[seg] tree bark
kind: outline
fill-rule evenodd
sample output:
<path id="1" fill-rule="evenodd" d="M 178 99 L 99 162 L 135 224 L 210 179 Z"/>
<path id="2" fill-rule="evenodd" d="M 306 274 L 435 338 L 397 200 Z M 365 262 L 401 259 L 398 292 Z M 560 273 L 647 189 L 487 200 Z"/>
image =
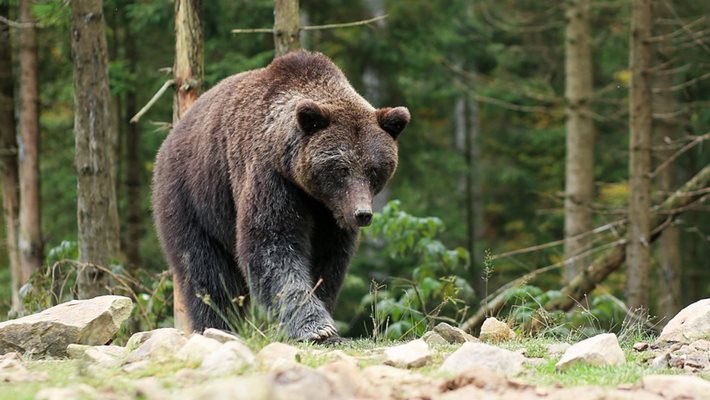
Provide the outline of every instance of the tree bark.
<path id="1" fill-rule="evenodd" d="M 576 257 L 590 248 L 590 236 L 578 236 L 592 229 L 593 223 L 591 210 L 594 188 L 594 156 L 595 126 L 591 117 L 589 100 L 593 93 L 591 50 L 590 47 L 589 0 L 574 0 L 567 3 L 566 15 L 567 23 L 565 34 L 566 122 L 566 140 L 565 219 L 565 233 L 564 256 L 565 261 L 564 274 L 565 283 L 570 281 L 589 263 L 589 257 Z"/>
<path id="2" fill-rule="evenodd" d="M 299 0 L 274 0 L 274 30 L 275 56 L 278 57 L 300 48 L 299 35 L 300 28 L 299 23 Z"/>
<path id="3" fill-rule="evenodd" d="M 29 26 L 18 30 L 20 57 L 20 131 L 18 160 L 20 181 L 20 224 L 18 244 L 20 252 L 21 272 L 20 282 L 26 282 L 32 273 L 38 270 L 43 261 L 43 246 L 41 234 L 41 211 L 39 162 L 40 142 L 38 70 L 37 36 L 35 27 Z M 19 8 L 19 22 L 24 23 L 30 23 L 34 22 L 31 9 L 32 0 L 21 0 Z"/>
<path id="4" fill-rule="evenodd" d="M 652 58 L 649 42 L 652 24 L 651 0 L 634 0 L 632 7 L 630 47 L 630 64 L 631 76 L 630 99 L 630 122 L 629 199 L 628 209 L 629 219 L 629 235 L 626 256 L 627 267 L 625 291 L 626 305 L 633 311 L 640 309 L 648 310 L 648 303 L 651 225 L 650 220 L 650 178 L 651 158 L 650 154 L 652 117 L 652 101 L 649 74 Z"/>
<path id="5" fill-rule="evenodd" d="M 111 101 L 108 82 L 108 59 L 102 0 L 85 0 L 71 2 L 72 24 L 72 51 L 74 71 L 75 127 L 75 165 L 78 176 L 77 197 L 78 217 L 79 256 L 81 262 L 107 266 L 113 260 L 119 258 L 120 238 L 117 207 L 115 178 L 116 138 L 110 115 Z M 87 267 L 79 272 L 78 279 L 79 298 L 90 298 L 108 292 L 108 276 L 94 268 Z"/>
<path id="6" fill-rule="evenodd" d="M 676 225 L 671 225 L 663 232 L 658 241 L 657 297 L 658 315 L 662 320 L 669 321 L 680 309 L 682 304 L 681 285 L 681 267 L 682 257 L 680 247 L 680 230 Z M 673 140 L 679 137 L 679 122 L 671 117 L 679 110 L 674 93 L 671 89 L 673 85 L 674 77 L 671 71 L 675 65 L 673 61 L 673 45 L 669 38 L 659 43 L 655 49 L 656 63 L 667 66 L 654 76 L 655 88 L 659 90 L 653 95 L 654 107 L 654 114 L 665 116 L 654 119 L 655 142 L 662 147 L 668 139 Z M 672 162 L 659 172 L 657 183 L 657 188 L 664 193 L 669 193 L 676 189 L 676 175 L 677 171 L 675 162 Z M 673 149 L 657 151 L 658 159 L 662 162 L 668 158 L 674 153 Z M 672 33 L 672 28 L 659 25 L 655 35 L 662 36 Z M 665 7 L 661 6 L 656 14 L 660 14 Z"/>
<path id="7" fill-rule="evenodd" d="M 6 244 L 11 275 L 12 310 L 19 312 L 23 309 L 19 294 L 22 273 L 17 243 L 19 224 L 19 179 L 17 155 L 17 144 L 16 127 L 14 111 L 14 95 L 12 65 L 12 53 L 9 28 L 7 24 L 0 24 L 0 169 L 2 176 L 3 215 L 5 224 Z M 4 1 L 0 6 L 0 15 L 9 16 L 9 6 Z"/>
<path id="8" fill-rule="evenodd" d="M 141 265 L 140 248 L 139 249 L 140 240 L 143 235 L 143 229 L 144 225 L 141 198 L 141 170 L 140 143 L 140 124 L 127 123 L 126 132 L 126 145 L 125 149 L 126 155 L 125 179 L 126 205 L 126 230 L 124 239 L 127 262 L 130 268 L 134 269 Z M 130 31 L 127 21 L 123 21 L 126 28 L 125 41 L 126 55 L 129 65 L 129 69 L 132 74 L 136 74 L 137 62 L 137 54 L 135 40 Z M 133 116 L 137 111 L 137 103 L 135 87 L 126 92 L 125 103 L 126 115 Z"/>
<path id="9" fill-rule="evenodd" d="M 173 122 L 177 122 L 200 95 L 202 89 L 204 72 L 203 30 L 202 26 L 203 0 L 176 0 L 175 5 L 175 22 L 176 44 L 175 63 L 173 69 L 176 92 L 174 99 L 173 116 Z"/>
<path id="10" fill-rule="evenodd" d="M 174 100 L 173 119 L 174 126 L 201 94 L 204 70 L 203 39 L 202 17 L 203 9 L 203 0 L 176 0 L 175 5 L 175 15 L 176 49 L 174 71 L 174 79 L 176 91 Z M 191 332 L 192 328 L 187 317 L 184 298 L 178 279 L 173 279 L 174 323 L 175 327 L 185 332 Z"/>

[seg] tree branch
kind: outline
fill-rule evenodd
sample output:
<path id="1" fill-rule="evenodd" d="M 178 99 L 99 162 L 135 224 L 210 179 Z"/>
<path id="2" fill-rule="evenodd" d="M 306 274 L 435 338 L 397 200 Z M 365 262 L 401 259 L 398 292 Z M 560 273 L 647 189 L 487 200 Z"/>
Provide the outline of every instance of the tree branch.
<path id="1" fill-rule="evenodd" d="M 174 84 L 174 80 L 169 78 L 148 102 L 142 109 L 137 112 L 135 116 L 133 116 L 130 120 L 131 123 L 137 123 L 140 119 L 154 104 L 165 92 L 168 88 Z"/>
<path id="2" fill-rule="evenodd" d="M 361 26 L 382 20 L 388 17 L 388 13 L 383 15 L 364 20 L 345 23 L 329 24 L 321 25 L 305 26 L 299 27 L 299 30 L 304 31 L 321 30 L 343 28 Z M 252 29 L 233 29 L 231 32 L 235 34 L 248 33 L 274 33 L 274 28 L 254 28 Z"/>

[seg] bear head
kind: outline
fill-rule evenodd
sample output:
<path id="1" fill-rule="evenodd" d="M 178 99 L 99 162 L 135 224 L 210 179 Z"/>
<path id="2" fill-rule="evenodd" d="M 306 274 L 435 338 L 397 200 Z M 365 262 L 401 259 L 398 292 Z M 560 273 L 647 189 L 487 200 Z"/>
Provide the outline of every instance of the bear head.
<path id="1" fill-rule="evenodd" d="M 294 135 L 298 136 L 299 149 L 295 156 L 292 173 L 295 181 L 304 191 L 321 202 L 330 210 L 341 228 L 353 230 L 370 224 L 372 217 L 372 198 L 382 190 L 395 171 L 397 164 L 397 139 L 411 119 L 407 108 L 403 107 L 375 109 L 370 106 L 348 102 L 336 102 L 322 103 L 303 97 L 296 105 L 294 119 Z"/>

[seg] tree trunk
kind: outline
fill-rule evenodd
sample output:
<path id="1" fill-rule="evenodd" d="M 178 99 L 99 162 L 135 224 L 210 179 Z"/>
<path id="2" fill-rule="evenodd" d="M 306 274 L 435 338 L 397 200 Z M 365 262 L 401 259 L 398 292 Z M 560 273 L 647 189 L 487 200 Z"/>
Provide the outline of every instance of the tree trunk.
<path id="1" fill-rule="evenodd" d="M 202 20 L 203 6 L 203 0 L 176 0 L 175 5 L 175 22 L 176 44 L 175 63 L 173 69 L 176 92 L 174 99 L 173 122 L 177 122 L 200 95 L 203 83 L 204 67 L 203 36 Z"/>
<path id="2" fill-rule="evenodd" d="M 14 94 L 12 68 L 12 52 L 8 25 L 0 23 L 0 168 L 2 175 L 3 214 L 5 223 L 6 243 L 11 275 L 12 309 L 19 312 L 23 309 L 19 294 L 22 276 L 19 251 L 17 245 L 17 240 L 19 224 L 19 179 L 17 157 L 17 142 L 14 109 Z M 0 15 L 9 16 L 9 6 L 3 2 L 0 6 Z"/>
<path id="3" fill-rule="evenodd" d="M 176 49 L 174 71 L 174 79 L 176 91 L 174 100 L 173 125 L 175 125 L 188 109 L 200 95 L 202 88 L 204 70 L 203 37 L 202 19 L 203 7 L 202 0 L 177 0 L 175 4 L 175 15 Z M 183 295 L 177 279 L 173 279 L 174 311 L 174 323 L 176 328 L 189 333 L 192 329 L 187 317 Z"/>
<path id="4" fill-rule="evenodd" d="M 20 182 L 20 224 L 18 244 L 20 252 L 21 272 L 20 282 L 26 282 L 32 273 L 38 270 L 43 261 L 43 247 L 41 235 L 41 213 L 39 159 L 40 143 L 38 76 L 37 36 L 35 27 L 25 27 L 18 30 L 20 54 L 20 135 L 18 159 Z M 19 21 L 23 23 L 34 23 L 31 10 L 32 0 L 21 0 L 19 11 Z"/>
<path id="5" fill-rule="evenodd" d="M 594 156 L 595 126 L 591 117 L 589 100 L 593 93 L 592 67 L 590 43 L 589 0 L 573 0 L 568 3 L 566 11 L 567 24 L 565 33 L 566 125 L 566 152 L 565 207 L 564 277 L 565 283 L 570 281 L 589 263 L 589 257 L 579 256 L 590 248 L 590 236 L 579 236 L 592 229 L 593 225 L 591 207 L 594 189 Z"/>
<path id="6" fill-rule="evenodd" d="M 81 262 L 107 266 L 113 260 L 119 258 L 120 236 L 117 210 L 115 176 L 116 138 L 110 115 L 111 101 L 108 82 L 108 60 L 102 0 L 85 0 L 71 2 L 72 22 L 72 51 L 74 71 L 75 127 L 75 165 L 78 176 L 77 197 L 78 219 L 79 255 Z M 86 267 L 78 275 L 79 298 L 89 298 L 108 292 L 108 275 L 94 268 Z"/>
<path id="7" fill-rule="evenodd" d="M 658 315 L 664 322 L 675 316 L 682 306 L 681 286 L 681 269 L 680 230 L 676 225 L 670 225 L 661 235 L 658 242 L 657 299 Z M 667 67 L 663 70 L 659 71 L 654 77 L 655 88 L 659 90 L 653 95 L 654 107 L 654 114 L 662 115 L 654 121 L 655 143 L 660 146 L 664 145 L 667 139 L 673 140 L 679 138 L 680 122 L 672 118 L 678 110 L 676 99 L 672 90 L 674 75 L 670 72 L 674 66 L 673 60 L 673 44 L 667 39 L 660 43 L 656 49 L 656 62 Z M 676 189 L 676 162 L 672 162 L 659 172 L 657 183 L 658 189 L 664 193 L 669 193 Z M 659 150 L 657 154 L 661 163 L 674 153 L 673 149 Z M 664 27 L 658 30 L 655 35 L 667 35 L 673 30 L 669 27 Z"/>
<path id="8" fill-rule="evenodd" d="M 299 37 L 299 0 L 274 0 L 274 28 L 275 56 L 278 57 L 300 48 Z"/>
<path id="9" fill-rule="evenodd" d="M 125 177 L 126 205 L 126 230 L 124 239 L 126 256 L 128 265 L 132 270 L 141 265 L 141 261 L 139 245 L 143 232 L 143 216 L 141 202 L 141 167 L 140 146 L 140 128 L 138 124 L 128 123 L 126 131 L 126 145 L 125 149 L 126 157 Z M 136 49 L 135 40 L 130 31 L 128 21 L 124 20 L 126 29 L 125 40 L 126 55 L 129 65 L 129 69 L 132 74 L 136 73 L 138 55 Z M 126 92 L 125 101 L 126 115 L 133 116 L 137 111 L 137 103 L 135 87 Z"/>
<path id="10" fill-rule="evenodd" d="M 630 64 L 631 76 L 629 121 L 630 135 L 629 184 L 629 233 L 626 256 L 627 267 L 625 293 L 626 302 L 630 310 L 648 309 L 648 303 L 650 251 L 650 174 L 651 162 L 650 155 L 652 115 L 652 103 L 649 73 L 652 57 L 649 43 L 652 23 L 651 0 L 634 0 L 632 7 L 630 47 Z"/>

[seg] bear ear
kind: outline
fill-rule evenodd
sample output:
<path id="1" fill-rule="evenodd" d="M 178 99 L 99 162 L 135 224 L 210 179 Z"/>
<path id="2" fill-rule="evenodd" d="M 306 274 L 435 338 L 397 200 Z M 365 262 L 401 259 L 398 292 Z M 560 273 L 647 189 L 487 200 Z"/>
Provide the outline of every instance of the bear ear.
<path id="1" fill-rule="evenodd" d="M 406 107 L 397 107 L 395 108 L 384 108 L 376 111 L 379 126 L 388 133 L 396 140 L 400 134 L 410 121 L 411 117 L 409 111 Z"/>
<path id="2" fill-rule="evenodd" d="M 299 102 L 296 109 L 298 125 L 305 134 L 309 135 L 325 128 L 330 124 L 330 117 L 328 111 L 323 107 L 311 100 L 306 99 Z"/>

